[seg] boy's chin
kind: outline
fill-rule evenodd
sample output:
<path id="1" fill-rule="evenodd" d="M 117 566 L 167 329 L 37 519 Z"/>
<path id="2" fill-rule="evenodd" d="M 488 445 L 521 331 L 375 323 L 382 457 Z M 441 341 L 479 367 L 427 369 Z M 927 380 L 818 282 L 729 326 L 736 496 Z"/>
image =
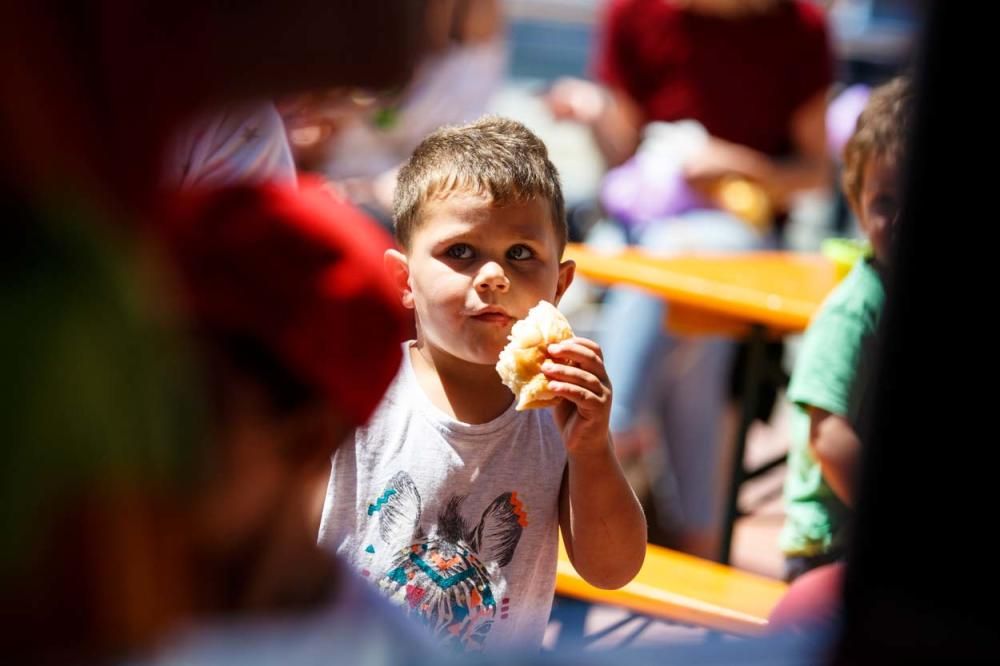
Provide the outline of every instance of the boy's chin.
<path id="1" fill-rule="evenodd" d="M 478 355 L 476 360 L 472 361 L 480 365 L 495 367 L 498 362 L 502 346 L 496 350 L 496 353 L 491 353 Z"/>
<path id="2" fill-rule="evenodd" d="M 505 345 L 501 343 L 495 347 L 482 347 L 472 350 L 468 350 L 466 354 L 462 354 L 462 358 L 467 362 L 479 365 L 495 366 L 498 362 L 500 353 Z"/>
<path id="3" fill-rule="evenodd" d="M 506 343 L 505 341 L 501 343 L 460 347 L 444 345 L 432 345 L 438 352 L 464 363 L 472 365 L 495 366 L 499 359 L 499 355 Z"/>

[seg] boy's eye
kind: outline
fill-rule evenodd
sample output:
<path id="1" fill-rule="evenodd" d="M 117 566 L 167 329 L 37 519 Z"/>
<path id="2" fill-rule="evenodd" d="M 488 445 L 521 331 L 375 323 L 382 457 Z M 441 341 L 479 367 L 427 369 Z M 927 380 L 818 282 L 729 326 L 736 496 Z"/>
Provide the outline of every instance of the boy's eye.
<path id="1" fill-rule="evenodd" d="M 508 250 L 507 255 L 510 260 L 524 260 L 529 259 L 534 255 L 531 249 L 524 245 L 516 245 Z"/>
<path id="2" fill-rule="evenodd" d="M 466 244 L 456 244 L 447 248 L 446 253 L 447 256 L 454 259 L 468 259 L 472 258 L 473 254 L 472 248 Z"/>

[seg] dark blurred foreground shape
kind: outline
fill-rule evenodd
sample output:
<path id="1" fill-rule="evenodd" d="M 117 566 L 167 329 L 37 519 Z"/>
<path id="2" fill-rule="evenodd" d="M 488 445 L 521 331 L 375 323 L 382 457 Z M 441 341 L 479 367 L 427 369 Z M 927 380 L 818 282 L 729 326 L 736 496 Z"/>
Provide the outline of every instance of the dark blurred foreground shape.
<path id="1" fill-rule="evenodd" d="M 66 0 L 15 0 L 5 4 L 0 27 L 0 140 L 5 147 L 0 159 L 4 180 L 22 187 L 83 189 L 91 198 L 102 194 L 111 206 L 142 202 L 156 182 L 163 145 L 172 130 L 191 115 L 230 101 L 274 97 L 316 88 L 343 86 L 380 90 L 405 83 L 423 46 L 426 0 L 399 2 L 392 0 L 316 0 L 240 2 L 221 0 L 99 0 L 83 3 Z"/>
<path id="2" fill-rule="evenodd" d="M 159 210 L 162 155 L 169 136 L 191 116 L 230 102 L 336 86 L 383 88 L 405 83 L 423 45 L 425 1 L 366 0 L 277 2 L 102 0 L 90 2 L 16 0 L 5 4 L 0 21 L 0 213 L 0 367 L 4 375 L 0 401 L 0 644 L 5 663 L 85 663 L 150 647 L 193 606 L 192 591 L 176 581 L 191 580 L 184 557 L 186 501 L 203 478 L 206 433 L 198 371 L 181 331 L 186 325 L 170 296 L 172 279 L 147 231 Z"/>
<path id="3" fill-rule="evenodd" d="M 985 533 L 993 531 L 996 475 L 988 450 L 997 442 L 991 418 L 995 408 L 995 390 L 972 388 L 996 376 L 981 365 L 993 353 L 995 336 L 982 313 L 983 302 L 966 302 L 996 280 L 985 271 L 995 264 L 996 244 L 983 241 L 989 232 L 983 196 L 992 189 L 993 169 L 975 166 L 987 153 L 972 161 L 970 151 L 992 126 L 995 105 L 987 104 L 953 74 L 983 56 L 976 53 L 978 13 L 960 2 L 929 2 L 915 76 L 917 94 L 915 127 L 895 262 L 896 269 L 882 321 L 882 348 L 868 407 L 861 494 L 846 576 L 844 626 L 834 658 L 835 663 L 965 663 L 1000 659 L 1000 634 L 996 626 L 996 578 Z"/>

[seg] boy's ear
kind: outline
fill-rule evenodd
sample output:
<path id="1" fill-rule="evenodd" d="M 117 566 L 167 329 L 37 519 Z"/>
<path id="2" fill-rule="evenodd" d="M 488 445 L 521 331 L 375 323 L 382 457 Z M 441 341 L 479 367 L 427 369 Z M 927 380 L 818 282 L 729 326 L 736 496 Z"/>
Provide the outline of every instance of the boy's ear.
<path id="1" fill-rule="evenodd" d="M 507 566 L 512 559 L 523 531 L 528 524 L 528 517 L 521 503 L 513 491 L 498 496 L 486 509 L 477 528 L 473 531 L 471 544 L 482 562 L 494 562 L 501 567 Z"/>
<path id="2" fill-rule="evenodd" d="M 396 287 L 400 294 L 402 305 L 410 310 L 414 308 L 413 294 L 409 282 L 409 270 L 407 257 L 402 253 L 394 249 L 387 249 L 384 255 L 384 265 L 393 283 Z"/>
<path id="3" fill-rule="evenodd" d="M 554 305 L 558 305 L 561 298 L 572 282 L 575 275 L 575 262 L 572 260 L 566 260 L 560 263 L 556 294 L 555 296 Z"/>

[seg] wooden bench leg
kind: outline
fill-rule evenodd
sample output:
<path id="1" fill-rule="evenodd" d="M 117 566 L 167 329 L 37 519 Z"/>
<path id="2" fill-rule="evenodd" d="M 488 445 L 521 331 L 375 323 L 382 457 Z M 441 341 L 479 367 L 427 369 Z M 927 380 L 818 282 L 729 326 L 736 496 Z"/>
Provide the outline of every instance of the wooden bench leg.
<path id="1" fill-rule="evenodd" d="M 721 544 L 719 561 L 724 564 L 728 564 L 730 560 L 734 524 L 739 515 L 738 502 L 740 487 L 747 477 L 744 462 L 747 435 L 754 419 L 759 388 L 764 371 L 764 360 L 766 337 L 764 326 L 754 326 L 749 334 L 747 361 L 744 376 L 739 425 L 734 446 L 726 507 L 726 513 Z"/>
<path id="2" fill-rule="evenodd" d="M 560 596 L 556 598 L 552 616 L 556 616 L 560 623 L 559 633 L 555 648 L 560 650 L 581 648 L 584 642 L 584 633 L 586 617 L 590 606 L 587 602 L 572 598 Z"/>
<path id="3" fill-rule="evenodd" d="M 655 621 L 652 617 L 637 613 L 629 613 L 623 618 L 589 635 L 584 635 L 586 615 L 593 606 L 589 603 L 569 598 L 557 597 L 558 610 L 553 614 L 560 624 L 560 631 L 554 649 L 562 651 L 587 649 L 598 641 L 630 624 L 634 625 L 623 638 L 614 644 L 614 648 L 628 647 Z"/>

